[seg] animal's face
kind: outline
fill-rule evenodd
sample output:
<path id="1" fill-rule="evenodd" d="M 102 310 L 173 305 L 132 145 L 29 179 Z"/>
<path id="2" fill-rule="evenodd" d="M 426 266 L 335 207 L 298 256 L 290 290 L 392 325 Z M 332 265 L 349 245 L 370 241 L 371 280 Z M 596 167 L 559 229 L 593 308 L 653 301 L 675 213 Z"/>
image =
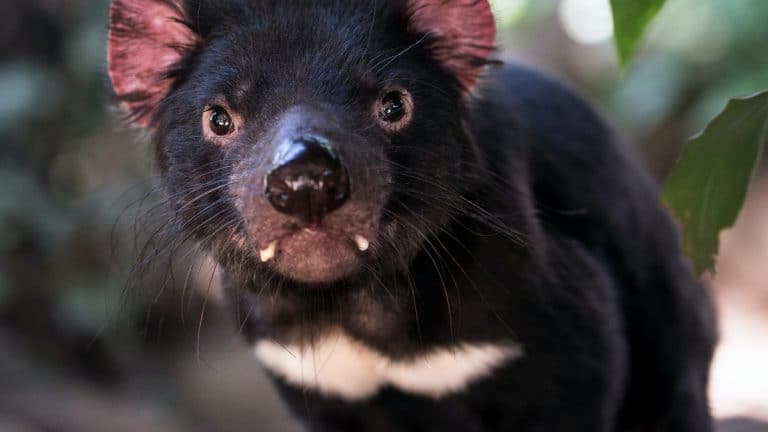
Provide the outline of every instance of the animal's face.
<path id="1" fill-rule="evenodd" d="M 407 0 L 385 1 L 322 0 L 114 0 L 111 13 L 109 62 L 113 86 L 137 124 L 149 127 L 158 139 L 158 155 L 172 202 L 183 228 L 210 247 L 230 272 L 248 278 L 253 272 L 310 284 L 325 284 L 403 268 L 431 235 L 446 226 L 462 207 L 461 195 L 481 163 L 464 128 L 465 98 L 475 83 L 493 43 L 494 23 L 486 0 Z"/>

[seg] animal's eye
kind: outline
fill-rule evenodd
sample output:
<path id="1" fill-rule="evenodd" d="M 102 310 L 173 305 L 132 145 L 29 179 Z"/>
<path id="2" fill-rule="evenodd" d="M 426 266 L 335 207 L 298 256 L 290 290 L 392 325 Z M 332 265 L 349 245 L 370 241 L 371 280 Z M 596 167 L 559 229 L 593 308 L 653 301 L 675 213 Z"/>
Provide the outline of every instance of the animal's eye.
<path id="1" fill-rule="evenodd" d="M 381 113 L 382 119 L 388 122 L 397 122 L 403 119 L 405 115 L 405 103 L 401 94 L 393 91 L 388 93 L 382 98 L 381 105 Z"/>
<path id="2" fill-rule="evenodd" d="M 227 110 L 220 106 L 214 106 L 209 109 L 209 113 L 208 118 L 210 130 L 216 135 L 221 136 L 225 136 L 231 134 L 234 130 L 234 123 L 231 116 L 227 111 Z"/>
<path id="3" fill-rule="evenodd" d="M 383 93 L 379 100 L 378 119 L 382 127 L 391 131 L 397 131 L 405 127 L 410 121 L 413 104 L 409 93 L 403 90 L 391 90 Z"/>

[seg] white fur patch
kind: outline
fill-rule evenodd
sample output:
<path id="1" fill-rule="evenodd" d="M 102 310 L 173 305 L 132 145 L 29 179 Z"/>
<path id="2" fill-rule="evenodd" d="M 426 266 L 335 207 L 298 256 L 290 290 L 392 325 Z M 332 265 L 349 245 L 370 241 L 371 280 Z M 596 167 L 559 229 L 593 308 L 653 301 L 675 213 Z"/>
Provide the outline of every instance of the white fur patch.
<path id="1" fill-rule="evenodd" d="M 489 375 L 497 368 L 509 361 L 522 357 L 523 351 L 520 346 L 513 344 L 463 344 L 450 348 L 441 348 L 410 361 L 393 361 L 382 354 L 352 339 L 341 331 L 315 341 L 311 346 L 283 346 L 271 341 L 261 341 L 255 347 L 255 354 L 268 369 L 291 384 L 318 391 L 324 394 L 341 397 L 350 400 L 362 400 L 373 396 L 383 387 L 388 385 L 409 393 L 434 398 L 440 398 L 463 390 L 473 382 Z"/>

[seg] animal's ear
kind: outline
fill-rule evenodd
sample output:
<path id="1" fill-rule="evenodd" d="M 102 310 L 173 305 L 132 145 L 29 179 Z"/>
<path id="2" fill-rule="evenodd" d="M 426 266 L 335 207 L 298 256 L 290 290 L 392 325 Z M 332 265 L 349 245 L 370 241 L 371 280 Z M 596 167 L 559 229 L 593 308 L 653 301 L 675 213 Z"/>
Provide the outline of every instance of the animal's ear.
<path id="1" fill-rule="evenodd" d="M 152 115 L 160 103 L 168 94 L 174 83 L 175 72 L 180 63 L 193 51 L 199 40 L 198 36 L 189 26 L 183 4 L 184 0 L 113 0 L 109 14 L 108 59 L 108 71 L 116 94 L 129 112 L 131 121 L 140 126 L 147 126 L 151 121 Z"/>
<path id="2" fill-rule="evenodd" d="M 456 76 L 466 91 L 472 90 L 493 49 L 496 33 L 495 20 L 488 0 L 409 0 L 411 30 L 419 34 L 426 35 L 436 58 L 450 71 Z"/>

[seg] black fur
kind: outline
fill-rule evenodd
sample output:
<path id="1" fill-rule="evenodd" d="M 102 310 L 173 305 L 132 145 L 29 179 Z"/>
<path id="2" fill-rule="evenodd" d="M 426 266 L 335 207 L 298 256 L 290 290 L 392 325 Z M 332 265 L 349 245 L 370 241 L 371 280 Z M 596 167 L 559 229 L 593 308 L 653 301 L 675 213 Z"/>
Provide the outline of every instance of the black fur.
<path id="1" fill-rule="evenodd" d="M 560 85 L 532 71 L 512 66 L 492 68 L 468 98 L 458 79 L 442 67 L 421 35 L 408 30 L 409 11 L 405 1 L 294 0 L 185 0 L 187 23 L 203 41 L 171 72 L 177 81 L 154 115 L 159 160 L 170 196 L 184 228 L 210 249 L 224 269 L 238 324 L 243 324 L 252 341 L 268 337 L 284 343 L 312 337 L 330 327 L 340 327 L 361 342 L 393 358 L 412 358 L 432 348 L 460 343 L 512 340 L 525 347 L 525 355 L 460 394 L 434 401 L 388 389 L 365 403 L 349 403 L 277 382 L 294 411 L 316 430 L 341 431 L 461 430 L 466 431 L 655 431 L 698 432 L 711 430 L 706 394 L 708 369 L 715 340 L 713 313 L 705 286 L 696 281 L 679 251 L 677 228 L 659 202 L 656 187 L 632 153 L 586 104 Z M 359 192 L 343 216 L 352 220 L 376 218 L 377 236 L 369 254 L 339 280 L 313 284 L 295 280 L 261 263 L 249 225 L 265 223 L 271 216 L 236 200 L 261 199 L 264 162 L 270 150 L 270 132 L 283 112 L 297 105 L 319 107 L 348 146 L 342 148 Z M 407 88 L 414 98 L 414 119 L 406 129 L 391 135 L 379 129 L 370 114 L 380 92 L 393 83 Z M 201 111 L 219 96 L 246 120 L 242 135 L 229 146 L 217 146 L 202 138 Z"/>

